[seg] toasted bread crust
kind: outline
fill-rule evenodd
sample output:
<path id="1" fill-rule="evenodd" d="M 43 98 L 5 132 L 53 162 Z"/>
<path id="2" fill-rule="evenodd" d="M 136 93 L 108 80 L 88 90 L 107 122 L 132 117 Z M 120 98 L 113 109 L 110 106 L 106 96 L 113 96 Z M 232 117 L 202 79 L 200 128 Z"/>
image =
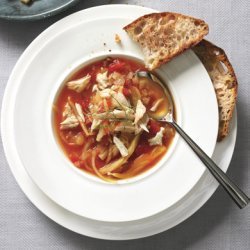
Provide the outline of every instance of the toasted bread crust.
<path id="1" fill-rule="evenodd" d="M 208 41 L 202 40 L 193 50 L 202 62 L 207 70 L 210 77 L 213 83 L 215 90 L 217 98 L 219 109 L 219 124 L 218 141 L 220 141 L 228 135 L 229 131 L 230 120 L 231 120 L 236 103 L 237 96 L 238 92 L 238 84 L 236 76 L 232 66 L 225 53 L 223 49 L 220 48 Z"/>
<path id="2" fill-rule="evenodd" d="M 194 46 L 199 43 L 208 32 L 209 30 L 208 25 L 202 20 L 176 13 L 166 12 L 162 13 L 154 13 L 145 15 L 137 19 L 131 23 L 124 27 L 124 29 L 130 36 L 133 40 L 139 43 L 142 48 L 146 58 L 146 67 L 152 70 L 157 68 L 169 61 L 176 56 L 180 54 L 187 49 Z M 187 27 L 182 29 L 182 34 L 177 33 L 177 26 L 179 27 L 181 25 L 189 25 L 189 30 Z M 173 40 L 171 46 L 171 39 Z"/>

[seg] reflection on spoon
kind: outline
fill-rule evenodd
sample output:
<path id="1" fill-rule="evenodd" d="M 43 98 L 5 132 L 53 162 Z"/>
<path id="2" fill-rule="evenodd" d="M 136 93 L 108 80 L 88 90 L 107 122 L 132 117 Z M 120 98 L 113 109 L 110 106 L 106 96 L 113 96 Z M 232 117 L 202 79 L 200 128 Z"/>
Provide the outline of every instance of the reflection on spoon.
<path id="1" fill-rule="evenodd" d="M 164 112 L 159 112 L 151 113 L 152 118 L 157 120 L 161 122 L 166 122 L 172 125 L 181 136 L 188 144 L 208 169 L 210 172 L 222 186 L 227 192 L 234 201 L 240 208 L 244 208 L 245 206 L 249 204 L 249 199 L 247 195 L 235 184 L 229 178 L 203 150 L 190 138 L 176 122 L 174 118 L 174 103 L 171 95 L 168 89 L 158 77 L 151 73 L 146 71 L 138 71 L 136 74 L 138 78 L 145 78 L 158 84 L 162 87 L 166 95 L 169 102 L 167 107 L 164 110 Z"/>

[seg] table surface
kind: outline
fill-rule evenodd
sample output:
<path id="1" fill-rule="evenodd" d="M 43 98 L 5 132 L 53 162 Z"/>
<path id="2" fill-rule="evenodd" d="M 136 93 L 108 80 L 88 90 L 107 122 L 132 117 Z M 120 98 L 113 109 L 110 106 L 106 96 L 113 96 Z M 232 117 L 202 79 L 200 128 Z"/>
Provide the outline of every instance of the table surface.
<path id="1" fill-rule="evenodd" d="M 250 249 L 250 206 L 243 210 L 239 210 L 229 199 L 220 187 L 209 201 L 196 213 L 187 220 L 176 227 L 170 230 L 154 236 L 142 239 L 130 241 L 106 241 L 94 239 L 76 234 L 58 225 L 45 216 L 31 203 L 20 189 L 11 173 L 1 145 L 0 153 L 0 249 L 110 249 L 118 250 L 139 249 L 200 249 Z M 238 113 L 238 136 L 234 155 L 228 173 L 230 177 L 238 183 L 240 187 L 250 194 L 250 90 L 249 82 L 250 76 L 249 64 L 250 60 L 250 1 L 244 0 L 209 0 L 205 1 L 195 0 L 128 0 L 106 1 L 98 0 L 86 1 L 82 0 L 80 4 L 61 14 L 51 18 L 31 23 L 11 22 L 0 20 L 0 98 L 2 99 L 7 80 L 18 58 L 35 37 L 56 21 L 76 11 L 93 6 L 114 3 L 122 3 L 139 5 L 156 9 L 162 11 L 169 11 L 178 12 L 201 18 L 209 22 L 210 30 L 209 39 L 225 50 L 233 65 L 239 82 L 239 96 L 237 105 Z"/>

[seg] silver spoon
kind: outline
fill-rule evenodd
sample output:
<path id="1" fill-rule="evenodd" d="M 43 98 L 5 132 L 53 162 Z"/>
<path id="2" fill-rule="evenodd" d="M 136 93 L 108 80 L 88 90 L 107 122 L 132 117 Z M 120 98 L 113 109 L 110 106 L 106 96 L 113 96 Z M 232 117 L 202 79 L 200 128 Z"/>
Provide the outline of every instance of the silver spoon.
<path id="1" fill-rule="evenodd" d="M 238 206 L 241 209 L 248 205 L 250 200 L 246 194 L 235 184 L 233 182 L 216 164 L 196 143 L 192 140 L 176 122 L 173 116 L 174 106 L 171 94 L 170 94 L 168 89 L 164 85 L 155 75 L 149 72 L 143 71 L 136 72 L 137 77 L 142 78 L 147 78 L 157 83 L 162 86 L 169 101 L 169 107 L 168 112 L 165 116 L 161 117 L 152 117 L 161 122 L 166 122 L 172 125 L 181 136 L 193 150 L 200 159 L 208 169 L 210 172 L 216 179 L 226 191 Z"/>

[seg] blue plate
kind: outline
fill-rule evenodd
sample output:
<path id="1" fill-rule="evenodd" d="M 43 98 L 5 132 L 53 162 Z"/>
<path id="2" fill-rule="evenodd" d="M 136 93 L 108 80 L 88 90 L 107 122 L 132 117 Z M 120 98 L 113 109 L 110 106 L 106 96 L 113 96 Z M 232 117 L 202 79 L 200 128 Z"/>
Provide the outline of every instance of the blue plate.
<path id="1" fill-rule="evenodd" d="M 26 5 L 20 2 L 20 0 L 0 0 L 0 18 L 11 20 L 30 20 L 30 21 L 34 20 L 43 19 L 50 16 L 54 15 L 72 6 L 78 2 L 80 1 L 78 0 L 33 0 L 33 3 L 29 5 Z"/>

